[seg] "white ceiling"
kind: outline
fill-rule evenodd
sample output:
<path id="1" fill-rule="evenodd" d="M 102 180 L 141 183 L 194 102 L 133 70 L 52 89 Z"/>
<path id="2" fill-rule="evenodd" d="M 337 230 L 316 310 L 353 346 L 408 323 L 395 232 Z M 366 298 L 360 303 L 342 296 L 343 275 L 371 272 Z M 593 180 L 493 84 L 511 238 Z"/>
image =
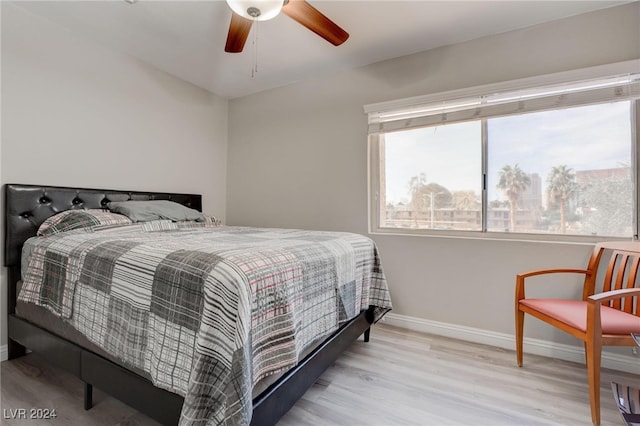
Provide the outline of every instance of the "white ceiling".
<path id="1" fill-rule="evenodd" d="M 243 53 L 237 54 L 224 53 L 224 48 L 231 12 L 225 1 L 163 1 L 141 0 L 131 5 L 123 0 L 101 1 L 50 1 L 15 1 L 17 6 L 58 24 L 78 34 L 140 59 L 175 76 L 225 97 L 234 98 L 281 86 L 313 76 L 335 72 L 438 47 L 533 25 L 624 3 L 629 1 L 504 1 L 385 1 L 357 0 L 343 1 L 309 0 L 311 4 L 347 31 L 351 37 L 342 45 L 336 48 L 283 14 L 269 21 L 260 22 L 258 26 L 257 59 L 258 72 L 252 77 L 251 73 L 253 56 L 252 42 L 255 23 Z"/>

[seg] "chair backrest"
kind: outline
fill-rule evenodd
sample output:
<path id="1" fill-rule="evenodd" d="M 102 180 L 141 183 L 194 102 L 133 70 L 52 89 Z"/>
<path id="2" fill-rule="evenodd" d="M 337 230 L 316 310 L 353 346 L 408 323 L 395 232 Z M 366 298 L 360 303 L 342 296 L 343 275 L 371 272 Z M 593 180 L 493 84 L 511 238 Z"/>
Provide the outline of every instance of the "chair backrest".
<path id="1" fill-rule="evenodd" d="M 640 287 L 639 275 L 640 265 L 640 242 L 616 241 L 598 243 L 595 247 L 587 268 L 590 272 L 586 278 L 583 299 L 593 294 L 608 291 Z M 640 308 L 632 296 L 608 302 L 610 307 L 630 313 L 640 317 Z M 602 281 L 597 286 L 597 279 L 602 275 Z M 603 257 L 604 253 L 608 253 L 608 257 Z M 598 270 L 606 267 L 606 270 Z"/>

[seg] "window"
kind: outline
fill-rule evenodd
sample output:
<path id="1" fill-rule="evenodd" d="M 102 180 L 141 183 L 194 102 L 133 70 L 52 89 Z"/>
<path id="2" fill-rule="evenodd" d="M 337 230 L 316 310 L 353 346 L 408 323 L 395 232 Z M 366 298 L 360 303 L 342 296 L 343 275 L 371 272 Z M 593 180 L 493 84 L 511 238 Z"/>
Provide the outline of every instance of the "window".
<path id="1" fill-rule="evenodd" d="M 370 220 L 372 232 L 474 236 L 486 235 L 525 238 L 529 235 L 551 239 L 569 239 L 613 237 L 628 238 L 637 236 L 637 138 L 640 133 L 640 74 L 626 73 L 626 75 L 494 91 L 492 87 L 476 89 L 471 97 L 463 91 L 364 107 L 369 116 L 370 188 Z"/>
<path id="2" fill-rule="evenodd" d="M 385 205 L 381 221 L 383 226 L 391 228 L 420 229 L 455 229 L 482 230 L 480 216 L 482 187 L 481 148 L 481 123 L 477 121 L 467 122 L 392 132 L 380 137 L 381 164 L 384 168 L 383 196 Z"/>

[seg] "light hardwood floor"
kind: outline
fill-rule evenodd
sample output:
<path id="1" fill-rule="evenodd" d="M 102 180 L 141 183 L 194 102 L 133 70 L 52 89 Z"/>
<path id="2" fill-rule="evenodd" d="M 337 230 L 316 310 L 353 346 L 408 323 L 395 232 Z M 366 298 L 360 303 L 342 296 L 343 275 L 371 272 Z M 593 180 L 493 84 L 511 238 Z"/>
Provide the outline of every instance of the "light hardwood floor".
<path id="1" fill-rule="evenodd" d="M 280 422 L 279 426 L 321 425 L 591 425 L 585 367 L 581 365 L 525 354 L 524 368 L 517 368 L 514 352 L 437 336 L 416 333 L 384 325 L 374 327 L 369 344 L 359 340 L 329 369 Z M 2 425 L 157 425 L 154 421 L 94 388 L 94 408 L 84 412 L 81 382 L 62 371 L 50 367 L 32 355 L 1 363 L 1 400 L 3 410 L 21 408 L 56 408 L 57 418 L 52 421 L 21 421 L 2 419 Z M 602 380 L 602 426 L 624 424 L 614 402 L 609 383 L 615 381 L 640 386 L 640 377 L 603 369 Z"/>

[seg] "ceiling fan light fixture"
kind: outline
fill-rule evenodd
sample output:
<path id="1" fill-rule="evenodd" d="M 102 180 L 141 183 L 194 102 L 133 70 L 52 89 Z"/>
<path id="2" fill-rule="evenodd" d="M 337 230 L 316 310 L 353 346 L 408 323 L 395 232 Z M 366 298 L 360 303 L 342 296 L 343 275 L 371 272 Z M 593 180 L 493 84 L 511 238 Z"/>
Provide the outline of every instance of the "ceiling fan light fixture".
<path id="1" fill-rule="evenodd" d="M 284 2 L 283 0 L 226 0 L 230 8 L 237 14 L 247 19 L 261 21 L 269 20 L 277 16 L 280 12 L 283 6 Z"/>

